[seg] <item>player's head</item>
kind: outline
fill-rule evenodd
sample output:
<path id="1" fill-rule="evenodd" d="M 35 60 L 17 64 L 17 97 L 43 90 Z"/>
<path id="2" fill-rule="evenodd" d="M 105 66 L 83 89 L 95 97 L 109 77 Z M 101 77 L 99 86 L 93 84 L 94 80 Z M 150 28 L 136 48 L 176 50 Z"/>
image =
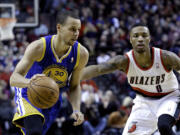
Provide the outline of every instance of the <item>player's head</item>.
<path id="1" fill-rule="evenodd" d="M 78 15 L 78 12 L 71 10 L 66 10 L 59 12 L 57 15 L 56 21 L 57 33 L 60 37 L 61 35 L 61 39 L 64 40 L 65 44 L 71 46 L 74 44 L 77 39 L 79 35 L 79 31 L 81 27 L 81 22 Z"/>
<path id="2" fill-rule="evenodd" d="M 131 43 L 134 50 L 139 53 L 142 53 L 149 49 L 149 45 L 151 37 L 150 36 L 150 32 L 147 26 L 141 23 L 137 23 L 139 24 L 136 24 L 131 27 L 130 34 L 130 43 Z"/>

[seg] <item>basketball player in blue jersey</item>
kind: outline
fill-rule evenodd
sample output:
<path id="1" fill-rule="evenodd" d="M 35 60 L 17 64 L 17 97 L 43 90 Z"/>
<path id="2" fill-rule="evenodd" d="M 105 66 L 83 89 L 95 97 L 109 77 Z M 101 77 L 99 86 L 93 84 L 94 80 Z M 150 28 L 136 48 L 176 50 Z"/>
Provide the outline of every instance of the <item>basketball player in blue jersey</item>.
<path id="1" fill-rule="evenodd" d="M 161 135 L 175 135 L 172 130 L 172 127 L 179 118 L 180 110 L 180 93 L 178 81 L 173 72 L 175 70 L 180 73 L 180 58 L 175 54 L 171 52 L 163 50 L 153 47 L 149 47 L 150 39 L 151 39 L 150 34 L 148 27 L 143 24 L 137 24 L 132 27 L 130 34 L 130 42 L 132 45 L 133 49 L 128 52 L 124 55 L 114 56 L 116 57 L 111 58 L 108 62 L 97 65 L 93 65 L 86 67 L 83 71 L 82 80 L 84 80 L 104 74 L 112 72 L 116 70 L 121 70 L 127 74 L 128 81 L 132 88 L 136 93 L 136 97 L 133 101 L 134 105 L 123 132 L 123 135 L 151 135 L 158 129 Z"/>
<path id="2" fill-rule="evenodd" d="M 81 91 L 80 86 L 80 78 L 82 70 L 87 63 L 89 55 L 87 50 L 79 43 L 77 42 L 79 31 L 81 27 L 81 23 L 77 13 L 73 11 L 70 10 L 61 12 L 57 16 L 57 34 L 44 37 L 38 40 L 31 43 L 27 48 L 22 59 L 20 60 L 10 78 L 10 85 L 15 87 L 15 100 L 17 108 L 17 112 L 14 116 L 13 122 L 16 126 L 21 128 L 22 133 L 26 135 L 45 135 L 48 129 L 53 122 L 59 112 L 61 104 L 61 95 L 63 91 L 69 90 L 69 99 L 73 109 L 73 112 L 71 116 L 75 121 L 74 124 L 75 126 L 79 125 L 84 121 L 84 117 L 80 110 Z M 48 76 L 54 79 L 58 83 L 60 90 L 60 97 L 57 103 L 52 107 L 48 109 L 41 109 L 36 107 L 32 105 L 28 99 L 27 94 L 27 88 L 30 84 L 32 80 L 44 75 Z"/>

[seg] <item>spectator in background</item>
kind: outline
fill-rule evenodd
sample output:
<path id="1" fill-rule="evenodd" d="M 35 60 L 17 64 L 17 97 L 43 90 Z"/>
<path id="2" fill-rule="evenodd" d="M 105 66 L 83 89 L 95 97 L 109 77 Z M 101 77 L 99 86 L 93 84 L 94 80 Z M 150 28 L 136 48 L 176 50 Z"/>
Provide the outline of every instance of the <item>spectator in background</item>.
<path id="1" fill-rule="evenodd" d="M 94 95 L 89 95 L 88 99 L 87 100 L 89 101 L 86 101 L 83 108 L 84 108 L 85 119 L 86 119 L 83 124 L 84 134 L 85 135 L 100 135 L 101 133 L 105 128 L 107 123 L 107 119 L 106 117 L 102 117 L 100 114 L 99 110 L 98 109 L 98 103 L 96 103 L 94 99 L 95 99 Z"/>
<path id="2" fill-rule="evenodd" d="M 98 94 L 98 89 L 97 88 L 92 85 L 94 84 L 86 83 L 82 83 L 81 85 L 82 89 L 81 100 L 82 103 L 87 103 L 85 104 L 89 106 L 90 104 L 91 106 L 91 102 L 89 101 L 92 101 L 98 103 L 100 99 L 99 95 Z M 90 98 L 94 98 L 92 100 L 87 100 Z"/>
<path id="3" fill-rule="evenodd" d="M 9 131 L 13 130 L 13 126 L 11 122 L 13 117 L 14 111 L 15 106 L 14 105 L 11 98 L 10 99 L 10 94 L 8 89 L 7 88 L 7 84 L 4 80 L 0 80 L 0 129 L 2 126 L 3 132 L 2 130 L 2 134 L 5 134 L 9 132 L 7 131 L 11 132 Z"/>
<path id="4" fill-rule="evenodd" d="M 85 44 L 89 50 L 91 56 L 92 55 L 93 55 L 95 51 L 94 48 L 95 50 L 96 40 L 96 36 L 97 30 L 95 26 L 93 25 L 91 21 L 87 21 L 85 24 L 84 33 L 83 32 L 84 38 L 84 40 Z"/>
<path id="5" fill-rule="evenodd" d="M 49 33 L 48 28 L 45 24 L 40 24 L 40 26 L 34 30 L 35 35 L 38 36 L 47 35 Z"/>
<path id="6" fill-rule="evenodd" d="M 0 100 L 2 101 L 3 99 L 3 101 L 7 100 L 9 96 L 7 92 L 7 84 L 4 80 L 0 80 Z"/>
<path id="7" fill-rule="evenodd" d="M 126 112 L 126 113 L 129 117 L 133 104 L 133 100 L 130 96 L 126 96 L 123 100 L 122 104 L 120 108 L 122 110 L 125 112 Z"/>
<path id="8" fill-rule="evenodd" d="M 101 104 L 99 104 L 99 111 L 102 117 L 103 116 L 108 116 L 111 112 L 116 111 L 118 110 L 119 106 L 119 104 L 118 104 L 116 96 L 113 94 L 112 90 L 107 90 L 103 96 L 102 96 L 101 100 L 102 100 Z"/>
<path id="9" fill-rule="evenodd" d="M 118 110 L 120 111 L 115 111 L 111 113 L 108 117 L 107 126 L 105 130 L 103 131 L 102 135 L 122 135 L 123 129 L 125 125 L 128 118 L 128 114 L 122 110 Z"/>
<path id="10" fill-rule="evenodd" d="M 99 55 L 98 57 L 97 55 L 97 62 L 98 64 L 106 62 L 110 59 L 110 56 L 106 53 L 101 52 Z"/>

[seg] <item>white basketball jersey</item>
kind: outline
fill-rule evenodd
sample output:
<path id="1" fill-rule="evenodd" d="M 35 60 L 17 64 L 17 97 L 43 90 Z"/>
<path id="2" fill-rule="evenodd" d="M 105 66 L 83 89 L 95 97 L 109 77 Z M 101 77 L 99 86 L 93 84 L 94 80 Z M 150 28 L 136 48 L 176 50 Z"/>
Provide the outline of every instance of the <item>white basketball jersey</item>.
<path id="1" fill-rule="evenodd" d="M 127 55 L 129 59 L 129 66 L 127 72 L 128 81 L 132 88 L 138 93 L 146 96 L 159 97 L 164 96 L 172 92 L 173 91 L 178 89 L 178 82 L 176 77 L 172 70 L 170 71 L 169 71 L 164 67 L 163 62 L 161 56 L 162 52 L 163 51 L 157 48 L 152 48 L 152 65 L 148 68 L 145 69 L 140 67 L 136 61 L 133 50 L 129 51 L 127 54 Z"/>

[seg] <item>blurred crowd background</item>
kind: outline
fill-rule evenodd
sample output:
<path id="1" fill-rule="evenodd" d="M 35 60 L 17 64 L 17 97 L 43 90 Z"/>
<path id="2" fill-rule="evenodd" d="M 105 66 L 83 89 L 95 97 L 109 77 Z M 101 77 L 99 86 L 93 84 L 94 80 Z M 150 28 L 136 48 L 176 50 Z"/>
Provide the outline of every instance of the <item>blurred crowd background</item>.
<path id="1" fill-rule="evenodd" d="M 15 110 L 13 100 L 14 91 L 9 85 L 9 78 L 19 60 L 21 59 L 28 44 L 37 39 L 43 36 L 56 33 L 56 23 L 55 18 L 58 11 L 74 8 L 78 10 L 82 24 L 78 41 L 88 49 L 90 54 L 88 65 L 101 63 L 105 62 L 114 56 L 120 54 L 122 55 L 132 48 L 129 39 L 129 30 L 132 25 L 138 22 L 143 22 L 149 27 L 152 38 L 150 45 L 175 52 L 180 57 L 180 0 L 96 0 L 39 0 L 39 23 L 38 27 L 32 28 L 15 28 L 13 31 L 15 35 L 15 40 L 0 41 L 0 135 L 17 135 L 17 130 L 11 123 L 12 118 Z M 75 127 L 72 126 L 72 121 L 69 117 L 72 111 L 71 107 L 67 99 L 67 94 L 63 93 L 63 105 L 62 110 L 54 123 L 48 133 L 48 135 L 121 135 L 125 123 L 131 110 L 132 104 L 132 99 L 136 96 L 128 84 L 126 76 L 122 71 L 116 71 L 113 73 L 97 77 L 87 81 L 83 81 L 81 85 L 82 89 L 82 111 L 85 115 L 86 120 L 81 126 Z M 18 10 L 17 13 L 19 12 L 24 13 L 17 19 L 27 22 L 31 22 L 33 19 L 33 6 L 31 2 L 23 0 L 1 0 L 5 3 L 9 1 L 15 2 Z M 180 131 L 180 125 L 178 122 L 174 128 L 177 133 Z M 179 81 L 180 80 L 180 76 L 177 75 Z"/>

